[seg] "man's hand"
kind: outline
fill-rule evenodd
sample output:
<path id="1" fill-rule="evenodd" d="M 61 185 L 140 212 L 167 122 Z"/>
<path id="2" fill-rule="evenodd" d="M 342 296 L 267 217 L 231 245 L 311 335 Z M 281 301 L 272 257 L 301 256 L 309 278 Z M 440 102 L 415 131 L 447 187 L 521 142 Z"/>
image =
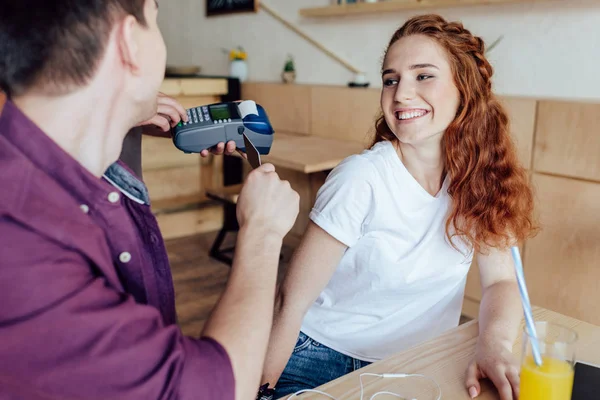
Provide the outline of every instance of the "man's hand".
<path id="1" fill-rule="evenodd" d="M 177 125 L 181 121 L 187 122 L 188 120 L 186 109 L 176 100 L 164 94 L 159 92 L 157 100 L 157 110 L 155 115 L 151 118 L 136 125 L 143 128 L 143 133 L 150 136 L 171 138 L 171 129 Z M 221 142 L 209 150 L 204 150 L 199 154 L 203 157 L 208 157 L 211 153 L 215 155 L 232 155 L 236 150 L 236 145 L 234 141 L 230 141 L 226 143 Z M 239 154 L 246 158 L 246 154 L 238 150 Z"/>
<path id="2" fill-rule="evenodd" d="M 187 113 L 184 107 L 174 99 L 160 92 L 157 99 L 157 107 L 156 114 L 151 118 L 138 124 L 137 126 L 142 126 L 144 133 L 152 136 L 171 137 L 171 128 L 175 126 L 182 120 L 186 122 L 188 121 Z"/>
<path id="3" fill-rule="evenodd" d="M 275 171 L 275 167 L 271 164 L 264 164 L 249 174 L 239 196 L 237 208 L 237 217 L 241 229 L 246 226 L 261 227 L 265 234 L 274 233 L 280 240 L 291 230 L 299 211 L 299 195 L 291 187 L 289 181 L 282 181 Z"/>
<path id="4" fill-rule="evenodd" d="M 501 400 L 518 400 L 520 379 L 519 374 L 519 367 L 508 344 L 503 344 L 499 342 L 489 343 L 480 337 L 477 344 L 475 357 L 467 369 L 466 384 L 470 396 L 474 398 L 480 394 L 481 390 L 479 380 L 485 378 L 489 378 L 493 383 L 499 392 Z"/>
<path id="5" fill-rule="evenodd" d="M 240 150 L 237 149 L 235 141 L 230 141 L 226 143 L 221 142 L 209 150 L 204 150 L 199 154 L 203 157 L 207 157 L 209 154 L 220 155 L 231 155 L 237 151 L 242 157 L 247 158 L 247 155 Z"/>

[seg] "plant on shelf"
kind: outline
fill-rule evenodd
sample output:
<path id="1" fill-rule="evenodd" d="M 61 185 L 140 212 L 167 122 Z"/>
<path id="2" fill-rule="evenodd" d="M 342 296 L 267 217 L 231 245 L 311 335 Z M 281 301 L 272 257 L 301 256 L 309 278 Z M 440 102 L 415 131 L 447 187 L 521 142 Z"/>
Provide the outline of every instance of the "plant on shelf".
<path id="1" fill-rule="evenodd" d="M 246 80 L 248 75 L 247 56 L 247 52 L 240 46 L 236 47 L 238 48 L 230 49 L 229 52 L 230 70 L 229 75 L 238 78 L 242 83 Z"/>
<path id="2" fill-rule="evenodd" d="M 229 50 L 229 57 L 230 61 L 241 60 L 245 61 L 247 58 L 247 54 L 243 48 L 239 46 L 238 47 L 233 49 Z"/>
<path id="3" fill-rule="evenodd" d="M 292 55 L 288 54 L 288 56 L 285 62 L 284 67 L 282 74 L 282 78 L 283 82 L 288 83 L 294 83 L 296 78 L 296 76 L 294 60 Z"/>

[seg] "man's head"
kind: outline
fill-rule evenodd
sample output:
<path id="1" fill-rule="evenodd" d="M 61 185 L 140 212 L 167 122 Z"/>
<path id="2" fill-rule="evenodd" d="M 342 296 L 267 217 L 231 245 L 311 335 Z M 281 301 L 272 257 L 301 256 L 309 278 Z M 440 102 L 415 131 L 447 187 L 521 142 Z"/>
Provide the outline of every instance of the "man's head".
<path id="1" fill-rule="evenodd" d="M 155 111 L 156 92 L 163 78 L 166 59 L 166 49 L 156 21 L 158 4 L 153 0 L 57 0 L 49 3 L 43 0 L 0 0 L 0 88 L 14 98 L 33 93 L 51 97 L 66 95 L 86 87 L 96 78 L 101 68 L 104 72 L 103 78 L 107 85 L 118 83 L 119 90 L 133 105 L 132 114 L 141 119 L 148 117 Z"/>

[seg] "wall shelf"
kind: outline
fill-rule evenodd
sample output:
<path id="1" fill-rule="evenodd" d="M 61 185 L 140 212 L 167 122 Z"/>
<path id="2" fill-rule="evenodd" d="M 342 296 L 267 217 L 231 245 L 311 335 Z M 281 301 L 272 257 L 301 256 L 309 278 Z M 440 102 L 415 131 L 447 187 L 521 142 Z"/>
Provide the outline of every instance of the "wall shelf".
<path id="1" fill-rule="evenodd" d="M 352 15 L 381 13 L 386 12 L 415 9 L 437 8 L 463 6 L 486 5 L 513 3 L 526 3 L 554 1 L 552 0 L 390 0 L 374 3 L 354 3 L 321 7 L 300 9 L 299 14 L 304 17 L 328 17 Z"/>

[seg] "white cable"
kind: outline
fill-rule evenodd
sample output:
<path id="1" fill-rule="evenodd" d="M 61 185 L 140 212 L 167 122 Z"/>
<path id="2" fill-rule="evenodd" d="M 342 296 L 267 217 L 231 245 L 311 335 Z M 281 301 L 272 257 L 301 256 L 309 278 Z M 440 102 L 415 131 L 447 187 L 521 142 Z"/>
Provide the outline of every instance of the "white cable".
<path id="1" fill-rule="evenodd" d="M 438 393 L 436 400 L 441 400 L 441 389 L 438 383 L 432 378 L 428 376 L 421 374 L 388 373 L 379 374 L 371 373 L 363 373 L 359 375 L 360 389 L 360 400 L 363 400 L 364 394 L 364 388 L 362 378 L 364 376 L 372 376 L 384 378 L 402 378 L 415 377 L 424 378 L 430 380 L 436 386 Z M 332 396 L 324 392 L 318 390 L 310 389 L 303 389 L 289 396 L 286 400 L 288 400 L 300 394 L 308 392 L 315 392 L 326 396 L 334 400 L 338 400 Z M 400 398 L 404 400 L 418 400 L 413 398 L 410 399 L 406 398 L 399 394 L 387 391 L 382 391 L 374 394 L 370 397 L 370 400 L 373 400 L 376 396 L 385 394 L 394 396 Z"/>
<path id="2" fill-rule="evenodd" d="M 295 396 L 306 392 L 315 392 L 326 396 L 334 400 L 336 400 L 334 397 L 324 392 L 318 390 L 310 389 L 303 389 L 305 390 L 301 390 L 289 396 L 287 399 L 290 399 Z"/>

